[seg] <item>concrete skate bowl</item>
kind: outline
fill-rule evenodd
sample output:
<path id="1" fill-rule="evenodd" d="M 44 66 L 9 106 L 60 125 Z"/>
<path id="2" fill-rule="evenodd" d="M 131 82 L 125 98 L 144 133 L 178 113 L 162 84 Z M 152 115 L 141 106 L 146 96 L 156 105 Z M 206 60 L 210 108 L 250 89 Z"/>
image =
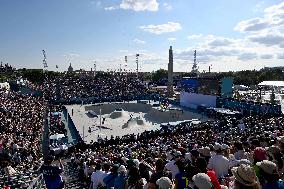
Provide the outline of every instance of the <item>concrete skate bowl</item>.
<path id="1" fill-rule="evenodd" d="M 106 114 L 110 114 L 109 118 L 116 119 L 122 117 L 123 117 L 128 120 L 130 117 L 131 112 L 139 113 L 140 112 L 144 114 L 143 118 L 144 118 L 146 122 L 150 122 L 154 124 L 166 123 L 171 122 L 179 121 L 188 120 L 196 118 L 200 118 L 200 116 L 199 115 L 192 112 L 184 111 L 176 109 L 171 109 L 164 111 L 163 111 L 158 108 L 153 108 L 151 104 L 135 103 L 103 103 L 105 104 L 100 104 L 88 106 L 84 107 L 86 111 L 92 110 L 99 115 L 100 113 L 100 109 L 102 115 Z M 116 111 L 119 110 L 120 108 L 120 111 Z"/>
<path id="2" fill-rule="evenodd" d="M 199 118 L 200 116 L 194 113 L 186 111 L 176 109 L 164 110 L 166 111 L 155 108 L 153 108 L 145 115 L 145 119 L 150 122 L 155 123 L 159 123 L 157 124 L 164 123 L 173 122 L 177 121 L 190 120 L 195 118 Z"/>
<path id="3" fill-rule="evenodd" d="M 109 116 L 111 119 L 115 119 L 123 117 L 130 117 L 129 113 L 128 112 L 123 110 L 121 111 L 116 110 L 112 112 Z"/>
<path id="4" fill-rule="evenodd" d="M 136 126 L 136 127 L 138 126 L 142 126 L 146 125 L 145 121 L 143 119 L 139 118 L 135 117 L 137 118 L 130 118 L 123 126 L 122 124 L 122 129 L 130 129 Z"/>

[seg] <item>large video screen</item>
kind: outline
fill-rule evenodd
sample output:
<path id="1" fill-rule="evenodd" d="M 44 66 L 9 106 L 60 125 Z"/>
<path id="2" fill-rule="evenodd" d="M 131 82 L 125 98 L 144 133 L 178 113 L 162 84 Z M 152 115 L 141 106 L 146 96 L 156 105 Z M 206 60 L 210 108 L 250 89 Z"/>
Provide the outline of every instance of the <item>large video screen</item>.
<path id="1" fill-rule="evenodd" d="M 219 82 L 217 79 L 205 78 L 183 78 L 181 82 L 181 87 L 183 91 L 191 93 L 194 93 L 208 95 L 219 95 L 220 93 L 220 89 Z"/>
<path id="2" fill-rule="evenodd" d="M 199 78 L 197 79 L 198 81 L 198 87 L 197 92 L 198 94 L 211 95 L 219 95 L 220 91 L 219 85 L 219 81 L 216 79 Z"/>

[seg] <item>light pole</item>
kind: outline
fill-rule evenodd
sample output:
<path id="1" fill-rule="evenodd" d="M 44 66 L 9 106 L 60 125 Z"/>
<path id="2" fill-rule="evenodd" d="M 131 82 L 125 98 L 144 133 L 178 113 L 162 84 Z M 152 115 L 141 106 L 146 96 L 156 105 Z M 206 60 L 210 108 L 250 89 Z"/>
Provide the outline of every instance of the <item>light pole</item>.
<path id="1" fill-rule="evenodd" d="M 139 59 L 138 61 L 139 54 L 136 54 L 136 63 L 137 67 L 136 71 L 137 75 L 137 79 L 138 79 L 139 67 Z"/>

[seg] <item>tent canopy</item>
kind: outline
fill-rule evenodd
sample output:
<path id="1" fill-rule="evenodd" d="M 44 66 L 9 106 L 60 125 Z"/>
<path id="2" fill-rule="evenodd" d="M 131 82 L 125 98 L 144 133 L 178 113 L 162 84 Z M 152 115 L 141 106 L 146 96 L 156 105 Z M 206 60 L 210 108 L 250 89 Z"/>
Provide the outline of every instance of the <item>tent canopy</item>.
<path id="1" fill-rule="evenodd" d="M 57 140 L 65 137 L 65 135 L 63 134 L 55 134 L 53 135 L 52 135 L 48 138 L 52 140 Z"/>
<path id="2" fill-rule="evenodd" d="M 284 87 L 284 81 L 264 81 L 258 84 L 260 86 L 271 86 L 280 87 Z"/>

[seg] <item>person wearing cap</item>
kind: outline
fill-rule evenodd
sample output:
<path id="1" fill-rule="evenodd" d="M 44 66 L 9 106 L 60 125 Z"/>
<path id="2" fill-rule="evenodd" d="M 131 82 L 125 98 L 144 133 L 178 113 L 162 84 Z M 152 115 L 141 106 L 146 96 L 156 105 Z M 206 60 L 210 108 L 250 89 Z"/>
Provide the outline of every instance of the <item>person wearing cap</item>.
<path id="1" fill-rule="evenodd" d="M 261 161 L 256 164 L 260 169 L 260 180 L 262 185 L 262 189 L 284 189 L 284 181 L 279 179 L 281 178 L 280 177 L 277 169 L 277 165 L 271 161 L 265 160 Z"/>
<path id="2" fill-rule="evenodd" d="M 220 179 L 227 175 L 228 175 L 229 167 L 229 161 L 222 153 L 221 145 L 217 143 L 217 144 L 214 145 L 214 149 L 216 153 L 216 155 L 210 158 L 207 167 L 210 170 L 214 170 L 218 179 Z"/>
<path id="3" fill-rule="evenodd" d="M 176 175 L 179 171 L 178 167 L 177 167 L 176 163 L 180 158 L 182 156 L 181 152 L 177 151 L 175 152 L 174 153 L 174 159 L 173 159 L 165 165 L 165 168 L 170 171 L 172 175 L 172 179 L 174 180 Z"/>
<path id="4" fill-rule="evenodd" d="M 114 184 L 114 188 L 117 189 L 125 189 L 126 177 L 126 173 L 127 171 L 125 166 L 124 165 L 120 165 L 120 167 L 118 169 L 118 175 L 115 179 Z"/>
<path id="5" fill-rule="evenodd" d="M 234 177 L 233 185 L 229 188 L 232 189 L 260 189 L 261 187 L 260 185 L 257 177 L 256 174 L 252 168 L 248 165 L 241 164 L 239 167 L 235 167 L 231 170 Z"/>

